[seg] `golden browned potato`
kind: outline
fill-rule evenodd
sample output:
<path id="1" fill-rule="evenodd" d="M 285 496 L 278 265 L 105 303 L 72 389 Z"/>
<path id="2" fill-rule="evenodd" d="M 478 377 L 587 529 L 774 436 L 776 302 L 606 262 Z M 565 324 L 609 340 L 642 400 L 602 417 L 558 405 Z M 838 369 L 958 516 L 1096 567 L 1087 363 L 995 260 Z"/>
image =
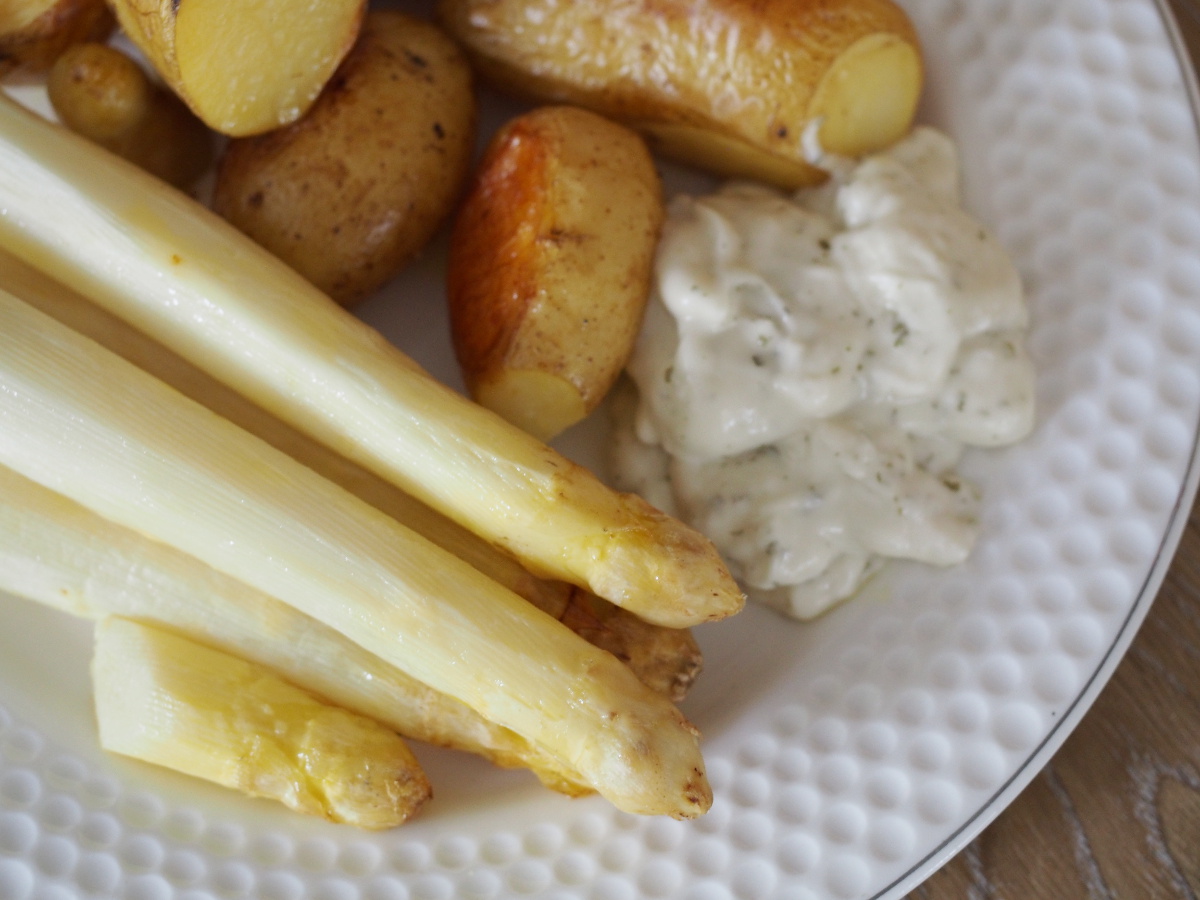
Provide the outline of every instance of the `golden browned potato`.
<path id="1" fill-rule="evenodd" d="M 682 701 L 701 672 L 703 665 L 702 651 L 691 630 L 667 628 L 649 623 L 631 613 L 579 588 L 574 588 L 564 609 L 556 618 L 591 643 L 608 651 L 626 664 L 644 684 L 676 702 Z"/>
<path id="2" fill-rule="evenodd" d="M 471 69 L 458 47 L 437 25 L 395 11 L 377 10 L 367 16 L 360 40 L 307 115 L 292 125 L 260 136 L 231 140 L 219 164 L 212 207 L 231 223 L 270 250 L 343 305 L 350 306 L 381 286 L 419 252 L 449 215 L 469 174 L 477 114 Z"/>
<path id="3" fill-rule="evenodd" d="M 229 135 L 257 134 L 297 120 L 314 102 L 320 91 L 355 42 L 365 10 L 367 0 L 262 0 L 252 3 L 223 0 L 109 0 L 121 27 L 171 88 L 214 130 Z"/>
<path id="4" fill-rule="evenodd" d="M 0 5 L 0 76 L 8 81 L 27 81 L 43 77 L 57 57 L 69 46 L 82 41 L 101 41 L 107 38 L 115 28 L 115 21 L 104 0 L 4 0 Z"/>
<path id="5" fill-rule="evenodd" d="M 53 64 L 46 84 L 49 99 L 62 124 L 174 185 L 186 189 L 210 168 L 214 154 L 213 135 L 172 92 L 153 83 L 136 62 L 115 47 L 97 43 L 80 43 L 66 49 Z"/>
<path id="6" fill-rule="evenodd" d="M 647 299 L 655 247 L 663 216 L 662 187 L 648 149 L 637 133 L 597 115 L 574 107 L 545 107 L 516 118 L 500 130 L 489 145 L 455 223 L 451 241 L 447 288 L 454 348 L 471 397 L 537 437 L 546 441 L 593 410 L 614 382 L 631 352 Z"/>
<path id="7" fill-rule="evenodd" d="M 640 130 L 661 153 L 724 175 L 750 177 L 791 189 L 818 181 L 824 174 L 807 164 L 803 138 L 811 123 L 819 122 L 819 140 L 826 151 L 851 157 L 880 149 L 902 136 L 911 126 L 922 84 L 923 68 L 917 35 L 903 11 L 890 0 L 629 0 L 618 3 L 599 0 L 439 0 L 440 19 L 466 46 L 482 74 L 500 86 L 543 101 L 568 102 L 601 112 Z"/>

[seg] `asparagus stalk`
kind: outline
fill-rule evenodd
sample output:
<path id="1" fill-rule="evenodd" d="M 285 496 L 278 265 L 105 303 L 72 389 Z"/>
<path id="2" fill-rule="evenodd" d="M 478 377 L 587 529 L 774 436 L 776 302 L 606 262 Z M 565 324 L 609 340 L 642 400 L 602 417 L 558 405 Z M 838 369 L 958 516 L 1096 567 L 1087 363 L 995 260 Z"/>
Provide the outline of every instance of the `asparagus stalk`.
<path id="1" fill-rule="evenodd" d="M 642 684 L 621 663 L 468 565 L 307 468 L 5 292 L 0 292 L 0 463 L 116 522 L 166 543 L 324 622 L 420 681 L 467 704 L 484 717 L 516 732 L 582 775 L 592 787 L 627 812 L 692 817 L 712 804 L 694 729 L 671 703 Z"/>
<path id="2" fill-rule="evenodd" d="M 81 617 L 96 620 L 109 616 L 125 617 L 168 629 L 274 671 L 288 681 L 346 709 L 384 723 L 406 737 L 477 754 L 500 766 L 530 768 L 547 787 L 572 795 L 590 792 L 582 777 L 514 733 L 483 718 L 466 705 L 424 685 L 315 619 L 170 547 L 107 520 L 6 467 L 0 465 L 0 590 Z"/>
<path id="3" fill-rule="evenodd" d="M 0 247 L 0 286 L 51 317 L 106 347 L 177 390 L 319 472 L 462 559 L 557 618 L 567 606 L 570 587 L 564 583 L 535 578 L 509 556 L 403 492 L 276 419 L 169 350 L 85 298 Z"/>
<path id="4" fill-rule="evenodd" d="M 431 796 L 429 781 L 403 740 L 377 722 L 322 702 L 264 668 L 166 631 L 124 619 L 108 618 L 97 624 L 92 668 L 94 696 L 101 746 L 110 751 L 153 763 L 259 797 L 277 800 L 296 811 L 368 829 L 398 827 L 421 809 Z"/>
<path id="5" fill-rule="evenodd" d="M 709 540 L 636 497 L 608 490 L 590 473 L 435 380 L 385 340 L 262 249 L 194 201 L 99 148 L 4 100 L 0 109 L 0 244 L 134 325 L 273 414 L 377 474 L 521 560 L 534 573 L 577 584 L 656 623 L 679 628 L 727 616 L 743 607 L 744 598 Z"/>
<path id="6" fill-rule="evenodd" d="M 626 663 L 644 683 L 676 701 L 683 699 L 702 669 L 702 653 L 690 630 L 668 628 L 648 622 L 581 589 L 535 577 L 500 550 L 381 479 L 280 422 L 152 340 L 79 295 L 0 248 L 0 280 L 17 296 L 78 332 L 89 337 L 198 402 L 278 448 L 459 557 Z"/>

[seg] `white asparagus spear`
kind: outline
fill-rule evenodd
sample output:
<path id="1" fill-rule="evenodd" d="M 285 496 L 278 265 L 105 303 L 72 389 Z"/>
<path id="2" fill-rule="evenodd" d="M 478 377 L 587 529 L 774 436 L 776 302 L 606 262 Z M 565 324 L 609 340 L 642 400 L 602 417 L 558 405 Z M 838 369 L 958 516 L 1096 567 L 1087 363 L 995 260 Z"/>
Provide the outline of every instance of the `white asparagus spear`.
<path id="1" fill-rule="evenodd" d="M 74 615 L 96 620 L 110 615 L 134 619 L 170 629 L 272 670 L 291 682 L 345 708 L 384 723 L 406 737 L 477 754 L 501 766 L 530 768 L 547 787 L 572 795 L 589 792 L 581 777 L 509 730 L 488 721 L 461 702 L 429 688 L 317 620 L 177 550 L 103 518 L 70 499 L 33 482 L 5 466 L 0 466 L 0 590 Z"/>
<path id="2" fill-rule="evenodd" d="M 258 796 L 276 800 L 299 812 L 369 829 L 397 827 L 419 811 L 431 796 L 430 784 L 402 738 L 374 720 L 322 702 L 263 667 L 165 630 L 112 616 L 97 623 L 92 670 L 94 703 L 102 748 Z"/>
<path id="3" fill-rule="evenodd" d="M 3 99 L 0 103 L 0 244 L 118 315 L 288 423 L 376 473 L 520 559 L 532 572 L 577 584 L 656 623 L 679 628 L 728 616 L 742 608 L 745 599 L 708 539 L 635 497 L 608 490 L 590 473 L 435 380 L 390 344 L 239 232 L 189 198 L 82 139 Z"/>
<path id="4" fill-rule="evenodd" d="M 508 555 L 395 487 L 279 421 L 213 378 L 116 317 L 0 247 L 0 286 L 76 331 L 92 339 L 225 418 L 247 430 L 335 482 L 477 568 L 486 575 L 558 618 L 569 602 L 570 585 L 535 578 Z"/>
<path id="5" fill-rule="evenodd" d="M 621 663 L 468 565 L 337 486 L 4 291 L 0 293 L 0 462 L 106 517 L 184 551 L 324 622 L 424 683 L 463 702 L 557 757 L 621 810 L 691 818 L 712 804 L 694 729 L 671 703 L 644 686 Z"/>
<path id="6" fill-rule="evenodd" d="M 643 682 L 676 701 L 682 700 L 702 669 L 702 654 L 689 629 L 673 629 L 655 625 L 563 582 L 536 578 L 498 549 L 388 483 L 279 421 L 124 322 L 0 248 L 0 270 L 3 283 L 17 296 L 76 331 L 92 339 L 225 418 L 276 447 L 480 570 L 559 620 L 592 643 L 612 653 L 628 665 Z"/>

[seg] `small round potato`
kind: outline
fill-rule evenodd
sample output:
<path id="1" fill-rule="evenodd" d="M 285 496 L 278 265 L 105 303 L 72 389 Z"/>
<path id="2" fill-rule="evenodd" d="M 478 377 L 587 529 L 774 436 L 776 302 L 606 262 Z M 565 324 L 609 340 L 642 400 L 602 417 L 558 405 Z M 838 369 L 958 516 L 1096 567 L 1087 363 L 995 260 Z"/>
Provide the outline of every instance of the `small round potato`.
<path id="1" fill-rule="evenodd" d="M 435 25 L 392 10 L 370 11 L 358 41 L 310 111 L 296 123 L 262 135 L 230 140 L 218 166 L 212 207 L 235 226 L 282 259 L 341 304 L 350 307 L 386 283 L 423 248 L 451 212 L 469 173 L 478 110 L 471 70 L 454 42 Z"/>
<path id="2" fill-rule="evenodd" d="M 213 134 L 170 90 L 153 82 L 135 61 L 114 46 L 87 41 L 67 48 L 52 65 L 47 81 L 47 96 L 63 125 L 119 155 L 183 190 L 192 186 L 210 169 L 214 154 Z"/>
<path id="3" fill-rule="evenodd" d="M 611 388 L 633 349 L 649 293 L 653 259 L 664 214 L 661 183 L 647 146 L 636 133 L 596 114 L 572 107 L 543 107 L 517 118 L 500 130 L 490 143 L 455 223 L 450 249 L 448 295 L 454 349 L 473 399 L 544 441 L 589 414 Z"/>

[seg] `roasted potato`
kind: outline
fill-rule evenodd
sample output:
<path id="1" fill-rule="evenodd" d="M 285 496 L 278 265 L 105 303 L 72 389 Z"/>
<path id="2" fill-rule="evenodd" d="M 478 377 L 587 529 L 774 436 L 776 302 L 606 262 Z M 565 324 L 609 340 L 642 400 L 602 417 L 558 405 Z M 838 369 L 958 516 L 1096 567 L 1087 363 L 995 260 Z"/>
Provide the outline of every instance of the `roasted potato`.
<path id="1" fill-rule="evenodd" d="M 628 666 L 644 684 L 665 695 L 674 702 L 682 702 L 703 668 L 702 652 L 690 629 L 672 629 L 654 625 L 588 592 L 576 588 L 571 591 L 566 607 L 557 618 L 589 642 L 610 652 Z"/>
<path id="2" fill-rule="evenodd" d="M 79 42 L 105 40 L 113 31 L 116 23 L 104 0 L 5 0 L 0 6 L 0 78 L 13 82 L 39 79 L 44 76 L 58 56 L 68 47 Z"/>
<path id="3" fill-rule="evenodd" d="M 253 4 L 220 0 L 109 0 L 123 30 L 164 79 L 202 121 L 218 132 L 239 136 L 260 133 L 295 121 L 314 103 L 320 91 L 356 40 L 366 7 L 366 0 L 262 0 Z"/>
<path id="4" fill-rule="evenodd" d="M 924 77 L 918 38 L 905 13 L 890 0 L 629 0 L 617 3 L 600 0 L 439 0 L 439 18 L 465 45 L 482 74 L 501 87 L 544 102 L 567 102 L 593 109 L 640 130 L 659 152 L 726 176 L 749 177 L 791 189 L 813 183 L 825 175 L 806 161 L 805 132 L 815 122 L 823 150 L 851 157 L 884 148 L 909 130 Z"/>
<path id="5" fill-rule="evenodd" d="M 134 60 L 113 46 L 96 43 L 80 43 L 65 49 L 51 68 L 47 82 L 47 95 L 62 124 L 179 188 L 191 187 L 210 167 L 214 156 L 213 134 L 172 92 L 154 83 Z"/>
<path id="6" fill-rule="evenodd" d="M 647 146 L 635 132 L 592 113 L 573 107 L 542 107 L 519 117 L 499 130 L 488 147 L 455 222 L 451 240 L 447 289 L 454 349 L 472 398 L 544 441 L 585 417 L 600 401 L 619 374 L 634 344 L 648 295 L 654 251 L 663 216 L 662 187 Z"/>
<path id="7" fill-rule="evenodd" d="M 472 73 L 465 57 L 437 25 L 395 11 L 375 10 L 367 16 L 360 40 L 306 116 L 292 125 L 261 136 L 230 140 L 218 165 L 212 208 L 346 307 L 379 288 L 420 251 L 449 215 L 469 175 L 477 115 Z"/>

